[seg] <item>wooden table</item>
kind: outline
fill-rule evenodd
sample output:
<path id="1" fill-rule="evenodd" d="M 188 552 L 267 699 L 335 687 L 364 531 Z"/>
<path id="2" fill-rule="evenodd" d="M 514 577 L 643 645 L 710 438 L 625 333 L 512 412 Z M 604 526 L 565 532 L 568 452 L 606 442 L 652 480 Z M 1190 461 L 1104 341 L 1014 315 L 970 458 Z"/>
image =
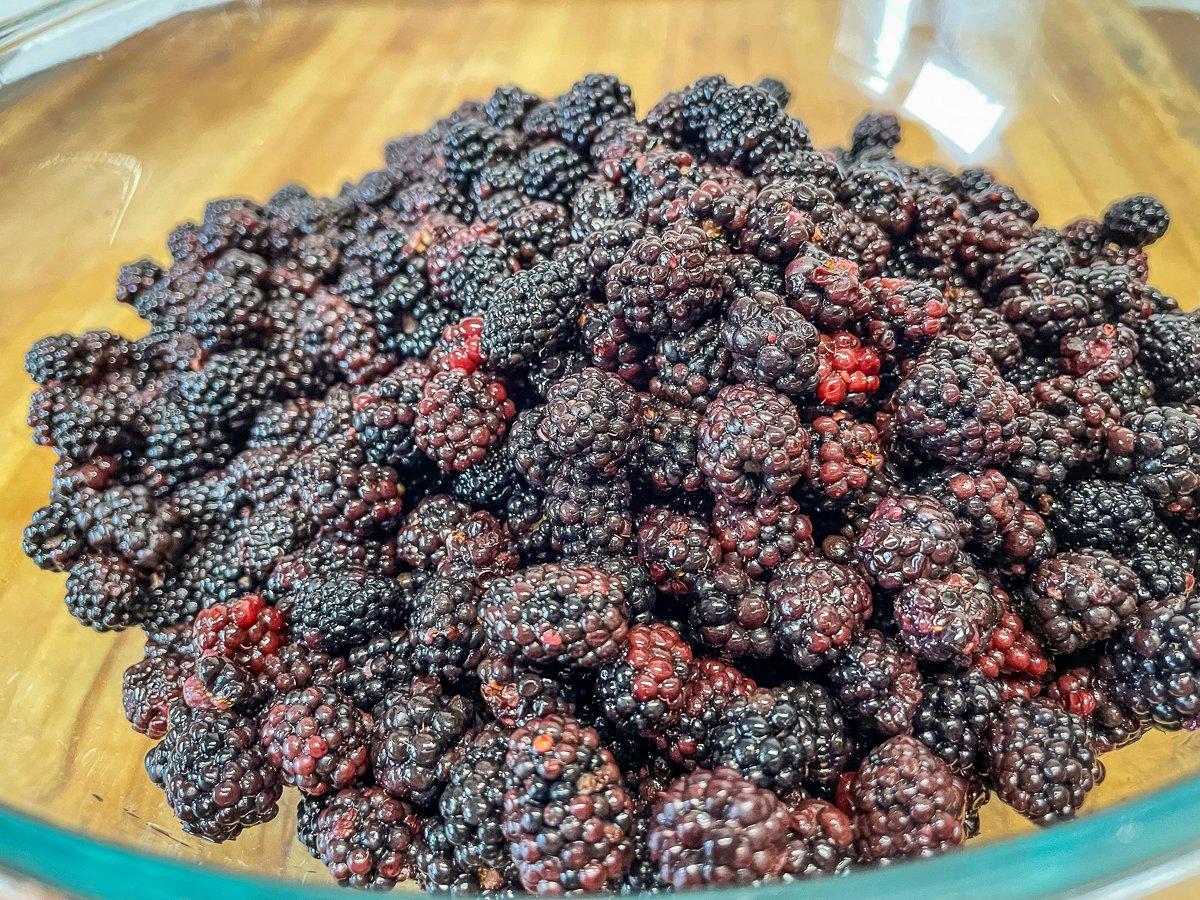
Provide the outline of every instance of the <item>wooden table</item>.
<path id="1" fill-rule="evenodd" d="M 906 117 L 905 157 L 959 163 L 982 157 L 1036 203 L 1050 224 L 1101 211 L 1111 199 L 1140 190 L 1160 195 L 1176 216 L 1169 234 L 1151 253 L 1154 283 L 1193 306 L 1200 297 L 1200 99 L 1159 28 L 1124 3 L 1020 2 L 969 5 L 932 2 L 857 4 L 848 12 L 835 3 L 606 0 L 578 2 L 462 2 L 253 4 L 188 16 L 135 37 L 95 57 L 36 76 L 0 92 L 0 344 L 4 365 L 0 372 L 0 665 L 0 799 L 60 823 L 172 856 L 307 878 L 325 878 L 293 840 L 291 812 L 229 846 L 213 847 L 182 834 L 139 764 L 149 742 L 129 729 L 120 714 L 120 675 L 138 656 L 138 635 L 97 635 L 79 627 L 61 608 L 63 577 L 38 571 L 19 553 L 20 530 L 47 492 L 51 454 L 30 444 L 23 420 L 29 385 L 19 366 L 28 343 L 47 332 L 105 326 L 141 333 L 132 313 L 111 300 L 117 265 L 144 254 L 164 255 L 163 236 L 177 220 L 198 215 L 206 198 L 237 193 L 262 198 L 288 179 L 324 192 L 380 163 L 380 146 L 389 136 L 423 127 L 465 97 L 486 96 L 496 83 L 512 81 L 542 92 L 558 92 L 584 71 L 617 71 L 631 84 L 643 109 L 664 91 L 713 70 L 743 81 L 776 74 L 794 89 L 792 105 L 822 144 L 842 141 L 857 115 L 868 108 L 899 108 Z M 1192 737 L 1157 735 L 1111 757 L 1110 778 L 1094 795 L 1094 804 L 1110 803 L 1200 767 L 1200 753 Z M 988 838 L 1027 828 L 997 802 L 983 813 Z M 950 101 L 971 104 L 971 116 L 944 117 Z"/>

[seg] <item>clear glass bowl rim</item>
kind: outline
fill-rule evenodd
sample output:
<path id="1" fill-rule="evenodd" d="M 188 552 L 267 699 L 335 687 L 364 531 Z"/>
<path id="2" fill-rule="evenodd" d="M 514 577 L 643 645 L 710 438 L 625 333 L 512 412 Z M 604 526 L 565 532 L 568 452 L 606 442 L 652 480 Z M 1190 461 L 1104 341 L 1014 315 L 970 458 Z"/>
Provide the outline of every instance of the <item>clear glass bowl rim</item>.
<path id="1" fill-rule="evenodd" d="M 899 896 L 941 897 L 945 896 L 1028 897 L 1061 894 L 1101 896 L 1140 894 L 1173 883 L 1200 870 L 1200 777 L 1192 777 L 1136 800 L 1118 803 L 1076 821 L 1033 834 L 923 860 L 832 878 L 747 889 L 724 889 L 707 892 L 730 899 L 754 896 L 755 900 L 781 900 L 802 894 L 812 898 Z M 164 897 L 274 900 L 283 897 L 346 898 L 345 889 L 243 875 L 226 869 L 172 860 L 56 826 L 0 804 L 0 869 L 79 895 L 135 900 Z M 53 37 L 62 27 L 86 28 L 91 16 L 130 12 L 155 13 L 155 24 L 196 9 L 245 0 L 57 0 L 16 17 L 0 18 L 0 64 L 31 42 Z"/>

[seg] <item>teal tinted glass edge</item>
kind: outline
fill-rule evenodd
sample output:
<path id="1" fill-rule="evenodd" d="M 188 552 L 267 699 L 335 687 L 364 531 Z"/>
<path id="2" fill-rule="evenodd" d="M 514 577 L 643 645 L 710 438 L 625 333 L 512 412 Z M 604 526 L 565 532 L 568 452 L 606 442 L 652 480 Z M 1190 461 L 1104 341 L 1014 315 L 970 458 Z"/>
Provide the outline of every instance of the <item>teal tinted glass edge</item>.
<path id="1" fill-rule="evenodd" d="M 992 898 L 1015 898 L 1086 892 L 1146 871 L 1200 849 L 1200 779 L 1194 779 L 1146 797 L 1107 808 L 1080 821 L 1059 826 L 1037 834 L 927 860 L 835 878 L 750 889 L 713 891 L 725 899 L 779 900 L 786 897 L 838 898 L 918 895 L 924 898 L 975 894 Z M 128 900 L 168 897 L 237 899 L 294 897 L 347 898 L 347 891 L 252 877 L 160 858 L 74 833 L 8 810 L 0 810 L 0 866 L 74 894 Z M 1200 868 L 1200 854 L 1190 862 Z"/>

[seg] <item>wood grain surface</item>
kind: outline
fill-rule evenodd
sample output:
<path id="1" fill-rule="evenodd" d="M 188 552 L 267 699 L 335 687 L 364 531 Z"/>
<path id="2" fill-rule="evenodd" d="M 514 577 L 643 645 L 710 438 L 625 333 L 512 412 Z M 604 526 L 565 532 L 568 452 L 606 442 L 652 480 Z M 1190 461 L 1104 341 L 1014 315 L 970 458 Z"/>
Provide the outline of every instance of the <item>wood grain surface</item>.
<path id="1" fill-rule="evenodd" d="M 587 71 L 612 71 L 629 81 L 643 109 L 665 91 L 714 70 L 740 81 L 776 74 L 793 88 L 792 111 L 807 121 L 819 143 L 841 142 L 858 115 L 869 108 L 898 108 L 906 122 L 903 155 L 915 161 L 986 161 L 1035 202 L 1050 225 L 1100 212 L 1110 200 L 1139 190 L 1157 194 L 1175 214 L 1170 234 L 1152 249 L 1152 281 L 1191 307 L 1200 299 L 1200 97 L 1150 20 L 1120 2 L 873 3 L 628 0 L 253 4 L 191 15 L 143 33 L 99 55 L 0 90 L 0 602 L 0 801 L 68 826 L 168 855 L 302 879 L 326 877 L 293 841 L 291 811 L 228 846 L 214 847 L 182 834 L 140 766 L 149 741 L 129 729 L 120 712 L 120 673 L 140 656 L 138 635 L 97 635 L 78 626 L 62 608 L 63 577 L 40 572 L 20 554 L 20 530 L 47 492 L 52 455 L 31 445 L 23 419 L 30 386 L 20 367 L 27 344 L 46 333 L 103 326 L 142 333 L 135 316 L 112 300 L 116 266 L 141 255 L 164 256 L 163 237 L 175 222 L 198 215 L 205 200 L 220 195 L 263 197 L 288 180 L 325 192 L 381 163 L 380 146 L 390 136 L 423 127 L 466 97 L 485 97 L 496 83 L 515 82 L 543 93 L 556 93 Z M 1191 736 L 1157 734 L 1109 758 L 1110 779 L 1094 793 L 1093 806 L 1112 803 L 1200 768 L 1200 748 Z M 984 810 L 985 840 L 1028 828 L 994 802 Z M 928 89 L 933 75 L 954 90 L 930 107 Z M 976 146 L 980 119 L 995 114 L 997 126 Z M 955 96 L 977 104 L 946 119 Z"/>

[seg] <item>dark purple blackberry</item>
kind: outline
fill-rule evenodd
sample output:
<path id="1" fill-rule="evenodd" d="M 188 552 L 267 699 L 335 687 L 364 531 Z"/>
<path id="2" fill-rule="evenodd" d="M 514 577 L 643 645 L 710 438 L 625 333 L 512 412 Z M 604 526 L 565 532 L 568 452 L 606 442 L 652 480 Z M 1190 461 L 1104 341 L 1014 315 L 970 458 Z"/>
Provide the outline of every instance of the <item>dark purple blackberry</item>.
<path id="1" fill-rule="evenodd" d="M 569 464 L 547 482 L 544 510 L 549 526 L 551 547 L 568 556 L 583 554 L 620 554 L 626 551 L 633 536 L 632 501 L 630 484 L 624 479 L 598 479 L 584 468 Z"/>
<path id="2" fill-rule="evenodd" d="M 235 533 L 229 530 L 217 529 L 201 537 L 188 548 L 164 574 L 162 581 L 149 590 L 146 605 L 146 623 L 155 627 L 164 627 L 191 620 L 200 610 L 215 603 L 233 600 L 244 591 L 244 573 L 233 547 Z"/>
<path id="3" fill-rule="evenodd" d="M 1083 329 L 1064 336 L 1059 345 L 1059 365 L 1065 373 L 1079 377 L 1087 376 L 1102 384 L 1116 380 L 1122 372 L 1133 364 L 1138 352 L 1137 333 L 1127 325 L 1110 324 Z"/>
<path id="4" fill-rule="evenodd" d="M 999 311 L 1028 346 L 1056 347 L 1063 337 L 1073 331 L 1104 324 L 1106 317 L 1103 298 L 1080 282 L 1080 278 L 1069 275 L 1049 277 L 1038 274 L 1026 278 L 1021 285 L 1004 288 L 1000 293 Z"/>
<path id="5" fill-rule="evenodd" d="M 588 170 L 584 158 L 568 146 L 558 142 L 550 142 L 533 147 L 521 160 L 522 188 L 525 194 L 534 199 L 543 200 L 562 205 L 569 203 L 574 193 L 587 176 Z"/>
<path id="6" fill-rule="evenodd" d="M 1148 534 L 1144 541 L 1130 551 L 1124 562 L 1140 577 L 1144 596 L 1157 600 L 1189 596 L 1195 588 L 1196 551 L 1194 544 L 1167 538 L 1161 532 Z"/>
<path id="7" fill-rule="evenodd" d="M 352 699 L 359 709 L 370 711 L 391 691 L 406 686 L 416 677 L 413 661 L 413 644 L 407 631 L 403 630 L 377 636 L 348 651 L 346 668 L 337 675 L 337 687 Z"/>
<path id="8" fill-rule="evenodd" d="M 786 263 L 815 236 L 817 225 L 809 207 L 815 205 L 815 190 L 809 185 L 786 181 L 766 185 L 754 198 L 745 215 L 744 227 L 736 235 L 737 249 L 764 263 Z"/>
<path id="9" fill-rule="evenodd" d="M 398 524 L 403 504 L 404 488 L 395 469 L 368 461 L 360 445 L 347 439 L 319 445 L 301 458 L 294 471 L 295 498 L 300 505 L 308 511 L 315 527 L 356 539 L 391 530 Z"/>
<path id="10" fill-rule="evenodd" d="M 126 367 L 130 360 L 130 342 L 119 335 L 105 330 L 91 330 L 78 335 L 66 334 L 51 335 L 36 341 L 25 355 L 24 366 L 27 375 L 40 387 L 53 382 L 90 387 L 110 373 Z"/>
<path id="11" fill-rule="evenodd" d="M 1090 790 L 1104 778 L 1104 769 L 1094 749 L 1090 727 L 1084 718 L 1059 707 L 1047 699 L 1018 699 L 1006 701 L 1000 709 L 989 730 L 989 748 L 988 775 L 999 797 L 1035 824 L 1048 825 L 1075 817 Z"/>
<path id="12" fill-rule="evenodd" d="M 725 85 L 715 92 L 704 116 L 704 127 L 699 141 L 710 160 L 735 166 L 751 173 L 770 159 L 812 147 L 804 124 L 787 114 L 774 97 L 760 87 Z"/>
<path id="13" fill-rule="evenodd" d="M 692 331 L 679 335 L 666 335 L 658 341 L 653 361 L 655 373 L 650 382 L 649 392 L 659 399 L 703 413 L 729 377 L 731 354 L 721 339 L 721 325 L 716 320 L 702 324 Z"/>
<path id="14" fill-rule="evenodd" d="M 1069 711 L 1087 719 L 1090 725 L 1096 752 L 1102 754 L 1136 742 L 1148 730 L 1148 724 L 1120 705 L 1115 698 L 1110 659 L 1101 658 L 1095 669 L 1082 666 L 1064 672 L 1047 686 L 1045 696 Z"/>
<path id="15" fill-rule="evenodd" d="M 709 755 L 709 741 L 712 729 L 720 719 L 725 708 L 736 699 L 748 697 L 758 688 L 755 682 L 733 666 L 716 659 L 696 658 L 691 673 L 685 685 L 678 724 L 668 731 L 668 754 L 673 761 L 684 764 Z"/>
<path id="16" fill-rule="evenodd" d="M 966 664 L 989 636 L 1001 613 L 995 587 L 986 577 L 966 564 L 960 564 L 958 570 L 938 579 L 917 579 L 900 590 L 893 600 L 893 614 L 901 642 L 919 659 L 929 662 Z"/>
<path id="17" fill-rule="evenodd" d="M 631 116 L 634 110 L 630 88 L 614 76 L 592 73 L 575 82 L 570 89 L 554 102 L 558 128 L 563 140 L 581 150 L 585 150 L 591 143 L 604 124 L 615 118 Z"/>
<path id="18" fill-rule="evenodd" d="M 616 374 L 632 386 L 641 387 L 646 383 L 649 372 L 649 360 L 651 345 L 648 338 L 634 334 L 626 321 L 613 313 L 606 305 L 586 305 L 580 317 L 579 322 L 584 354 L 594 366 L 604 371 Z"/>
<path id="19" fill-rule="evenodd" d="M 716 494 L 734 502 L 747 503 L 762 493 L 785 494 L 804 476 L 809 464 L 810 439 L 792 402 L 770 388 L 742 385 L 723 388 L 706 411 L 700 427 L 697 464 L 706 477 L 709 488 Z"/>
<path id="20" fill-rule="evenodd" d="M 565 206 L 555 202 L 535 201 L 512 212 L 500 219 L 497 226 L 506 244 L 523 264 L 532 264 L 550 257 L 560 248 L 570 244 L 569 214 Z M 494 298 L 489 303 L 489 308 L 495 303 Z"/>
<path id="21" fill-rule="evenodd" d="M 750 505 L 735 504 L 719 498 L 713 506 L 712 521 L 712 536 L 722 552 L 724 563 L 741 568 L 752 577 L 759 577 L 770 573 L 782 564 L 811 550 L 813 546 L 812 525 L 809 517 L 800 512 L 800 505 L 789 496 L 764 495 Z"/>
<path id="22" fill-rule="evenodd" d="M 809 798 L 789 804 L 791 839 L 788 846 L 788 855 L 784 870 L 784 880 L 804 879 L 842 873 L 848 869 L 854 860 L 854 822 L 850 815 L 825 800 Z"/>
<path id="23" fill-rule="evenodd" d="M 413 857 L 419 838 L 417 830 L 419 820 L 408 805 L 391 797 L 378 787 L 348 787 L 332 796 L 314 818 L 312 840 L 317 857 L 340 884 L 362 889 L 388 890 L 412 876 Z"/>
<path id="24" fill-rule="evenodd" d="M 912 228 L 916 214 L 916 206 L 913 194 L 905 185 L 900 175 L 894 168 L 879 160 L 871 160 L 854 166 L 847 172 L 842 187 L 842 196 L 848 208 L 864 219 L 874 223 L 891 235 L 902 236 Z"/>
<path id="25" fill-rule="evenodd" d="M 278 561 L 298 548 L 311 537 L 309 520 L 299 506 L 289 501 L 280 501 L 257 509 L 248 517 L 240 522 L 233 548 L 242 567 L 251 578 L 264 579 L 271 573 Z"/>
<path id="26" fill-rule="evenodd" d="M 1155 198 L 1149 195 L 1135 195 L 1113 203 L 1106 209 L 1103 219 L 1103 228 L 1105 236 L 1121 245 L 1142 248 L 1154 243 L 1164 235 L 1170 223 L 1170 217 L 1163 205 Z"/>
<path id="27" fill-rule="evenodd" d="M 851 261 L 832 256 L 811 244 L 789 263 L 785 271 L 785 285 L 790 304 L 807 318 L 829 330 L 840 330 L 869 313 L 872 305 L 872 295 L 861 285 L 857 266 Z"/>
<path id="28" fill-rule="evenodd" d="M 475 120 L 467 120 L 456 124 L 447 131 L 441 142 L 444 170 L 461 192 L 466 193 L 473 182 L 487 166 L 512 157 L 516 150 L 510 135 L 486 122 Z"/>
<path id="29" fill-rule="evenodd" d="M 432 293 L 445 304 L 469 316 L 482 315 L 495 292 L 515 267 L 495 230 L 482 230 L 471 226 L 452 236 L 445 244 L 435 244 L 427 255 L 427 275 Z"/>
<path id="30" fill-rule="evenodd" d="M 510 733 L 507 729 L 489 726 L 466 740 L 450 765 L 446 785 L 439 800 L 438 808 L 441 818 L 441 828 L 455 865 L 464 872 L 475 871 L 481 885 L 508 883 L 515 878 L 507 842 L 503 834 L 501 822 L 508 775 L 505 765 Z"/>
<path id="31" fill-rule="evenodd" d="M 991 364 L 983 364 L 969 357 L 952 359 L 933 353 L 920 358 L 907 372 L 897 387 L 893 400 L 896 409 L 897 431 L 905 440 L 926 457 L 965 467 L 1001 464 L 1018 450 L 1030 407 L 1029 401 L 1007 382 Z"/>
<path id="32" fill-rule="evenodd" d="M 1090 379 L 1062 375 L 1035 384 L 1028 393 L 1036 408 L 1045 410 L 1058 418 L 1058 423 L 1070 433 L 1080 462 L 1095 462 L 1102 458 L 1106 451 L 1125 452 L 1120 445 L 1123 435 L 1114 435 L 1121 418 L 1121 411 L 1111 396 Z"/>
<path id="33" fill-rule="evenodd" d="M 646 844 L 660 884 L 678 890 L 710 886 L 746 886 L 775 879 L 783 873 L 789 857 L 789 812 L 774 793 L 756 785 L 733 769 L 720 767 L 714 770 L 702 769 L 681 777 L 662 794 L 654 806 Z"/>
<path id="34" fill-rule="evenodd" d="M 657 589 L 664 594 L 687 594 L 693 590 L 697 577 L 720 564 L 720 547 L 711 537 L 707 523 L 695 517 L 664 507 L 647 507 L 637 524 L 637 539 L 638 557 L 644 562 Z"/>
<path id="35" fill-rule="evenodd" d="M 1190 313 L 1175 312 L 1154 314 L 1138 327 L 1139 360 L 1155 384 L 1156 391 L 1165 398 L 1184 401 L 1190 401 L 1200 394 L 1200 319 Z"/>
<path id="36" fill-rule="evenodd" d="M 1020 446 L 1005 465 L 1005 472 L 1009 481 L 1025 499 L 1031 502 L 1057 489 L 1068 480 L 1073 470 L 1084 463 L 1084 453 L 1078 441 L 1059 417 L 1039 408 L 1034 408 L 1027 418 L 1028 429 L 1021 437 Z"/>
<path id="37" fill-rule="evenodd" d="M 353 425 L 358 442 L 370 462 L 403 470 L 411 468 L 419 460 L 419 452 L 415 446 L 412 433 L 416 415 L 416 408 L 425 383 L 433 372 L 423 360 L 408 359 L 387 376 L 371 385 L 355 397 L 353 403 Z"/>
<path id="38" fill-rule="evenodd" d="M 1144 540 L 1148 535 L 1161 535 L 1165 530 L 1148 498 L 1136 485 L 1092 479 L 1072 483 L 1056 495 L 1048 505 L 1047 521 L 1054 530 L 1060 545 L 1070 549 L 1091 547 L 1111 552 L 1118 556 L 1125 555 L 1128 549 Z"/>
<path id="39" fill-rule="evenodd" d="M 753 382 L 767 385 L 788 395 L 803 396 L 812 394 L 817 387 L 819 334 L 814 326 L 799 312 L 787 305 L 780 295 L 767 292 L 738 297 L 725 312 L 722 338 L 732 357 L 730 375 L 739 382 Z"/>
<path id="40" fill-rule="evenodd" d="M 857 537 L 855 545 L 856 560 L 870 579 L 882 590 L 897 590 L 921 578 L 937 579 L 949 574 L 958 561 L 963 539 L 954 515 L 934 499 L 925 495 L 899 495 L 882 499 Z"/>
<path id="41" fill-rule="evenodd" d="M 181 699 L 190 708 L 197 710 L 227 710 L 252 711 L 259 708 L 262 698 L 257 692 L 251 675 L 247 669 L 232 659 L 220 656 L 202 656 L 196 660 L 194 673 L 184 680 L 181 686 Z"/>
<path id="42" fill-rule="evenodd" d="M 1039 218 L 1039 211 L 1017 193 L 1015 189 L 1009 185 L 998 182 L 989 176 L 985 181 L 977 181 L 973 183 L 969 180 L 961 183 L 962 193 L 966 194 L 966 208 L 973 216 L 985 212 L 1011 212 L 1033 225 Z"/>
<path id="43" fill-rule="evenodd" d="M 1200 713 L 1200 681 L 1197 677 L 1200 644 L 1197 640 L 1200 618 L 1200 599 L 1190 597 L 1144 604 L 1138 614 L 1124 625 L 1109 644 L 1107 674 L 1112 684 L 1111 693 L 1116 701 L 1144 721 L 1169 730 L 1194 726 Z"/>
<path id="44" fill-rule="evenodd" d="M 960 673 L 945 673 L 928 678 L 924 685 L 924 696 L 913 719 L 913 734 L 956 772 L 966 775 L 976 770 L 977 761 L 983 763 L 987 750 L 987 731 L 1002 702 L 1000 690 L 994 682 L 976 668 Z"/>
<path id="45" fill-rule="evenodd" d="M 605 277 L 604 290 L 610 310 L 624 320 L 635 334 L 663 335 L 669 332 L 681 333 L 693 328 L 704 315 L 723 300 L 730 287 L 725 261 L 726 251 L 698 227 L 680 225 L 657 235 L 647 235 L 634 242 L 623 258 L 609 269 Z"/>
<path id="46" fill-rule="evenodd" d="M 911 736 L 897 736 L 876 747 L 863 761 L 851 789 L 852 807 L 855 817 L 857 859 L 863 862 L 881 862 L 927 856 L 961 845 L 965 840 L 963 821 L 966 811 L 966 783 L 924 744 Z"/>
<path id="47" fill-rule="evenodd" d="M 448 753 L 476 724 L 477 712 L 475 704 L 468 697 L 445 694 L 435 680 L 417 679 L 407 686 L 392 691 L 377 704 L 370 748 L 370 760 L 377 783 L 391 796 L 423 806 L 435 805 L 447 779 L 452 758 Z"/>
<path id="48" fill-rule="evenodd" d="M 652 396 L 644 396 L 641 418 L 641 440 L 629 463 L 639 483 L 647 485 L 657 496 L 670 496 L 679 492 L 695 492 L 703 486 L 703 477 L 695 463 L 700 417 L 694 409 L 679 406 Z"/>
<path id="49" fill-rule="evenodd" d="M 436 676 L 448 684 L 454 684 L 476 668 L 483 654 L 484 635 L 478 616 L 478 588 L 472 580 L 435 576 L 427 580 L 415 594 L 409 621 L 409 636 L 412 643 L 411 659 L 413 667 L 419 674 Z"/>
<path id="50" fill-rule="evenodd" d="M 435 571 L 445 557 L 446 535 L 452 530 L 460 527 L 472 514 L 471 507 L 463 501 L 444 494 L 431 494 L 420 501 L 409 513 L 396 537 L 397 553 L 402 561 L 415 568 L 426 571 Z"/>
<path id="51" fill-rule="evenodd" d="M 1048 649 L 1055 654 L 1071 653 L 1087 646 L 1107 639 L 1137 612 L 1140 587 L 1137 575 L 1117 559 L 1102 551 L 1087 552 L 1064 552 L 1043 562 L 1030 576 L 1022 592 L 1024 617 L 1042 639 Z"/>
<path id="52" fill-rule="evenodd" d="M 183 683 L 194 670 L 194 660 L 189 656 L 171 651 L 157 656 L 149 656 L 125 669 L 122 684 L 122 700 L 125 716 L 135 730 L 155 740 L 161 739 L 167 732 L 169 709 L 180 700 Z"/>
<path id="53" fill-rule="evenodd" d="M 191 465 L 190 474 L 198 473 L 221 450 L 219 437 L 204 441 L 181 419 L 185 415 L 178 405 L 164 399 L 147 407 L 140 406 L 132 385 L 119 385 L 113 390 L 52 386 L 35 391 L 31 398 L 27 423 L 33 430 L 34 443 L 51 447 L 61 456 L 82 464 L 100 455 L 117 455 L 148 442 L 147 454 L 156 461 L 165 456 L 177 461 L 174 468 L 184 469 Z M 160 414 L 164 406 L 177 417 L 165 422 Z M 173 450 L 166 450 L 162 443 L 172 438 L 179 439 Z"/>
<path id="54" fill-rule="evenodd" d="M 283 785 L 279 768 L 258 747 L 258 731 L 253 720 L 232 711 L 193 711 L 177 703 L 170 712 L 170 728 L 163 740 L 147 757 L 148 767 L 152 756 L 169 804 L 186 832 L 213 842 L 220 842 L 237 837 L 243 829 L 269 821 L 276 816 Z"/>
<path id="55" fill-rule="evenodd" d="M 974 283 L 983 279 L 1008 253 L 1033 236 L 1034 232 L 1031 223 L 1014 212 L 985 210 L 967 218 L 960 242 L 957 248 L 958 259 L 965 275 Z"/>
<path id="56" fill-rule="evenodd" d="M 642 397 L 619 378 L 590 367 L 578 375 L 565 378 L 551 387 L 536 432 L 537 439 L 547 444 L 554 455 L 585 471 L 589 469 L 607 478 L 616 475 L 624 462 L 636 448 L 642 422 Z"/>
<path id="57" fill-rule="evenodd" d="M 439 466 L 443 473 L 464 471 L 484 458 L 488 450 L 501 442 L 515 413 L 515 407 L 503 384 L 480 373 L 453 369 L 435 373 L 425 385 L 417 409 L 413 432 L 415 445 Z"/>
<path id="58" fill-rule="evenodd" d="M 355 708 L 350 699 L 334 688 L 311 686 L 279 697 L 262 716 L 260 741 L 266 759 L 281 769 L 283 781 L 315 796 L 338 790 L 360 780 L 370 770 L 369 743 L 373 720 L 370 715 Z"/>
<path id="59" fill-rule="evenodd" d="M 63 499 L 52 498 L 51 502 L 34 511 L 30 524 L 25 527 L 22 536 L 22 551 L 39 567 L 48 571 L 64 572 L 78 562 L 85 551 L 86 544 L 74 519 L 73 510 Z"/>
<path id="60" fill-rule="evenodd" d="M 300 643 L 283 644 L 274 654 L 263 657 L 255 671 L 252 693 L 247 702 L 252 705 L 273 703 L 275 699 L 288 693 L 311 686 L 327 688 L 339 685 L 347 669 L 346 660 L 339 656 L 334 656 Z"/>
<path id="61" fill-rule="evenodd" d="M 109 554 L 86 554 L 71 569 L 67 580 L 65 601 L 69 612 L 82 623 L 98 631 L 119 631 L 144 621 L 149 613 L 148 580 L 144 574 L 120 557 Z"/>
<path id="62" fill-rule="evenodd" d="M 892 251 L 892 243 L 883 229 L 873 222 L 865 220 L 858 215 L 847 213 L 844 218 L 843 229 L 832 251 L 836 256 L 849 260 L 858 266 L 859 274 L 866 279 L 877 277 L 882 274 Z"/>
<path id="63" fill-rule="evenodd" d="M 406 358 L 427 356 L 443 329 L 459 317 L 459 311 L 432 295 L 424 278 L 411 273 L 400 273 L 388 283 L 374 304 L 376 325 L 386 349 Z"/>
<path id="64" fill-rule="evenodd" d="M 623 730 L 665 744 L 665 730 L 678 721 L 683 699 L 684 686 L 691 672 L 692 650 L 675 629 L 663 623 L 630 627 L 619 657 L 603 665 L 597 673 L 596 698 L 605 715 Z"/>
<path id="65" fill-rule="evenodd" d="M 1125 416 L 1121 429 L 1109 433 L 1109 467 L 1118 474 L 1131 476 L 1133 482 L 1166 514 L 1186 519 L 1197 516 L 1197 496 L 1200 492 L 1200 417 L 1188 409 L 1152 406 L 1143 411 Z"/>
<path id="66" fill-rule="evenodd" d="M 289 595 L 289 616 L 296 635 L 317 640 L 323 648 L 331 652 L 339 652 L 359 645 L 396 627 L 409 608 L 410 598 L 402 581 L 374 574 L 364 568 L 343 564 L 322 569 L 299 581 Z"/>
<path id="67" fill-rule="evenodd" d="M 767 589 L 767 600 L 771 609 L 770 628 L 781 650 L 802 668 L 810 670 L 818 668 L 852 643 L 872 613 L 873 599 L 870 587 L 855 569 L 814 555 L 798 557 L 787 562 L 777 570 Z"/>
<path id="68" fill-rule="evenodd" d="M 517 549 L 523 560 L 530 563 L 546 561 L 551 553 L 551 528 L 545 514 L 545 497 L 535 489 L 517 483 L 507 501 L 502 514 L 510 529 L 516 542 Z"/>
<path id="69" fill-rule="evenodd" d="M 301 794 L 296 813 L 297 825 L 296 829 L 297 838 L 314 859 L 319 859 L 319 853 L 316 842 L 317 836 L 317 817 L 334 795 L 328 794 L 318 797 Z"/>
<path id="70" fill-rule="evenodd" d="M 753 581 L 740 566 L 722 565 L 710 571 L 702 572 L 695 579 L 694 592 L 696 599 L 688 614 L 688 622 L 696 642 L 724 658 L 733 659 L 748 656 L 763 659 L 770 657 L 775 651 L 774 635 L 769 627 L 771 608 L 767 601 L 765 587 L 762 583 Z"/>
<path id="71" fill-rule="evenodd" d="M 488 654 L 480 663 L 476 671 L 480 686 L 480 695 L 497 722 L 507 727 L 522 725 L 532 719 L 550 714 L 573 715 L 576 707 L 576 690 L 573 684 L 565 682 L 557 673 L 547 674 L 508 657 Z"/>
<path id="72" fill-rule="evenodd" d="M 827 675 L 848 717 L 886 736 L 911 732 L 915 711 L 922 698 L 922 678 L 917 668 L 915 659 L 878 631 L 868 628 L 834 660 Z"/>
<path id="73" fill-rule="evenodd" d="M 628 629 L 628 607 L 619 581 L 593 566 L 534 565 L 510 576 L 495 579 L 487 585 L 480 602 L 480 612 L 489 645 L 503 654 L 516 655 L 531 662 L 581 668 L 593 668 L 617 656 Z"/>
<path id="74" fill-rule="evenodd" d="M 922 347 L 944 330 L 949 328 L 949 307 L 941 290 L 931 284 L 896 278 L 872 278 L 863 284 L 864 291 L 870 296 L 872 303 L 866 333 L 867 342 L 882 354 L 908 354 Z"/>
<path id="75" fill-rule="evenodd" d="M 901 140 L 901 126 L 897 117 L 889 113 L 868 113 L 858 120 L 853 127 L 851 136 L 850 155 L 856 157 L 875 152 L 889 154 Z"/>
<path id="76" fill-rule="evenodd" d="M 497 128 L 519 128 L 525 116 L 539 101 L 538 97 L 515 85 L 498 86 L 485 104 L 484 111 L 488 121 Z"/>
<path id="77" fill-rule="evenodd" d="M 510 771 L 509 788 L 504 799 L 502 827 L 523 886 L 532 893 L 599 891 L 621 880 L 632 862 L 633 801 L 622 784 L 620 772 L 611 753 L 601 746 L 597 732 L 570 718 L 553 715 L 537 719 L 513 731 L 505 764 Z"/>
<path id="78" fill-rule="evenodd" d="M 623 218 L 628 210 L 628 198 L 621 188 L 596 179 L 592 178 L 584 181 L 570 203 L 571 218 L 570 236 L 573 241 L 583 241 L 613 226 L 634 225 Z"/>

